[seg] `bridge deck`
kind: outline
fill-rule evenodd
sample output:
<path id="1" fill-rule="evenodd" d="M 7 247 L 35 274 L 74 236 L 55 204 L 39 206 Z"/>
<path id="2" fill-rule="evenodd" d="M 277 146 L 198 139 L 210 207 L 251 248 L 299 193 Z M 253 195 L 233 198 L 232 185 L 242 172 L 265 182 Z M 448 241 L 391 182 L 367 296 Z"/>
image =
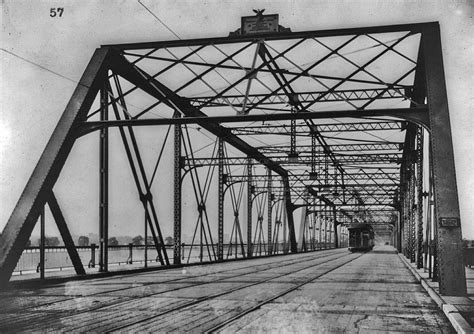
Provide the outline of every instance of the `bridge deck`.
<path id="1" fill-rule="evenodd" d="M 0 331 L 42 331 L 46 330 L 103 331 L 123 330 L 128 331 L 194 331 L 221 330 L 226 332 L 243 331 L 274 331 L 313 332 L 325 330 L 338 332 L 381 331 L 448 333 L 453 330 L 445 316 L 390 247 L 382 247 L 368 253 L 349 253 L 346 249 L 342 249 L 191 267 L 54 284 L 43 288 L 8 291 L 1 292 Z"/>

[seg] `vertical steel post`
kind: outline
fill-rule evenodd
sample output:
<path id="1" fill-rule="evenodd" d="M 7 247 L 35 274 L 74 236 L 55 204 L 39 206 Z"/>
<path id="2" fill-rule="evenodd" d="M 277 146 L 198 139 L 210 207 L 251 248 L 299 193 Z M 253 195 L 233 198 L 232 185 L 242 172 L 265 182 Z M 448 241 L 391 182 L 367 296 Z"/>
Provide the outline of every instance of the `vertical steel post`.
<path id="1" fill-rule="evenodd" d="M 434 209 L 433 208 L 434 201 L 433 200 L 432 182 L 431 171 L 430 173 L 429 181 L 428 198 L 428 207 L 427 220 L 428 240 L 428 258 L 429 278 L 433 278 L 433 244 L 434 246 L 433 239 L 434 234 L 436 238 L 436 233 L 433 232 L 434 229 L 433 214 Z"/>
<path id="2" fill-rule="evenodd" d="M 105 127 L 100 129 L 100 149 L 99 153 L 100 157 L 100 182 L 99 190 L 100 192 L 99 224 L 100 234 L 100 239 L 99 244 L 100 248 L 99 253 L 100 254 L 99 261 L 99 272 L 108 272 L 108 168 L 108 128 Z M 106 86 L 102 85 L 100 92 L 100 99 L 101 105 L 100 116 L 100 120 L 104 121 L 108 120 L 108 95 Z"/>
<path id="3" fill-rule="evenodd" d="M 223 238 L 224 232 L 224 160 L 223 162 L 224 154 L 224 143 L 222 138 L 218 138 L 218 239 L 217 256 L 219 261 L 223 260 L 224 246 L 224 242 Z"/>
<path id="4" fill-rule="evenodd" d="M 432 198 L 431 218 L 432 238 L 431 252 L 432 260 L 431 266 L 432 270 L 432 280 L 436 282 L 439 280 L 439 276 L 438 267 L 439 269 L 438 260 L 438 252 L 437 248 L 438 238 L 438 224 L 436 218 L 436 204 L 435 200 L 434 179 L 434 173 L 431 165 L 430 172 L 430 198 Z M 430 150 L 430 156 L 433 156 L 431 148 Z"/>
<path id="5" fill-rule="evenodd" d="M 433 23 L 423 29 L 421 41 L 425 56 L 426 79 L 431 132 L 430 141 L 432 151 L 434 180 L 435 213 L 437 229 L 437 247 L 439 282 L 439 288 L 442 295 L 464 296 L 467 292 L 463 258 L 462 237 L 459 206 L 455 170 L 453 149 L 444 73 L 439 23 Z"/>
<path id="6" fill-rule="evenodd" d="M 268 255 L 271 255 L 273 250 L 272 247 L 272 207 L 273 209 L 272 200 L 273 195 L 272 192 L 272 172 L 270 168 L 268 168 L 267 193 L 268 192 L 267 213 L 267 224 L 268 222 L 267 229 L 268 253 Z"/>
<path id="7" fill-rule="evenodd" d="M 316 136 L 315 132 L 312 131 L 311 134 L 311 171 L 310 178 L 315 178 L 316 176 Z"/>
<path id="8" fill-rule="evenodd" d="M 409 207 L 410 213 L 410 262 L 415 262 L 416 256 L 416 214 L 417 212 L 415 202 L 416 190 L 416 186 L 415 173 L 414 164 L 412 164 L 411 172 L 410 177 L 410 209 Z"/>
<path id="9" fill-rule="evenodd" d="M 146 215 L 144 215 L 144 267 L 147 268 L 148 256 L 148 250 L 147 252 L 148 244 L 148 231 Z"/>
<path id="10" fill-rule="evenodd" d="M 174 128 L 174 237 L 173 260 L 173 264 L 181 264 L 181 196 L 181 181 L 182 183 L 181 174 L 181 125 L 175 123 Z M 175 117 L 180 117 L 179 113 L 175 112 Z"/>
<path id="11" fill-rule="evenodd" d="M 316 212 L 314 204 L 314 200 L 313 202 L 312 209 L 312 231 L 311 235 L 312 233 L 311 239 L 312 237 L 312 249 L 313 251 L 316 250 L 316 232 L 317 226 L 316 228 L 317 219 Z"/>
<path id="12" fill-rule="evenodd" d="M 327 249 L 327 236 L 328 236 L 327 232 L 328 222 L 327 211 L 327 207 L 325 204 L 324 211 L 324 249 Z"/>
<path id="13" fill-rule="evenodd" d="M 319 246 L 318 249 L 319 249 L 323 248 L 321 247 L 322 239 L 322 220 L 321 213 L 318 214 L 319 229 L 319 233 L 318 242 Z"/>
<path id="14" fill-rule="evenodd" d="M 417 268 L 419 269 L 423 268 L 423 157 L 424 135 L 424 131 L 422 127 L 418 127 L 417 130 L 417 169 L 417 207 L 418 231 L 417 250 Z"/>
<path id="15" fill-rule="evenodd" d="M 401 206 L 399 216 L 400 225 L 401 229 L 400 231 L 402 235 L 401 242 L 402 251 L 404 256 L 407 256 L 407 238 L 406 229 L 408 225 L 407 223 L 406 212 L 406 200 L 405 195 L 406 191 L 406 184 L 404 184 L 403 187 L 405 190 L 401 192 L 403 193 L 403 194 L 401 202 Z"/>
<path id="16" fill-rule="evenodd" d="M 400 210 L 399 210 L 395 213 L 397 213 L 397 246 L 398 252 L 399 252 L 403 253 L 402 234 L 403 234 L 402 219 L 402 214 Z"/>
<path id="17" fill-rule="evenodd" d="M 91 243 L 90 247 L 91 251 L 91 256 L 90 261 L 88 267 L 91 268 L 95 268 L 95 262 L 96 264 L 95 257 L 95 251 L 96 245 L 95 243 Z"/>
<path id="18" fill-rule="evenodd" d="M 407 195 L 406 193 L 407 198 L 405 208 L 405 214 L 407 218 L 408 225 L 407 232 L 407 257 L 411 262 L 412 256 L 412 237 L 413 219 L 412 212 L 413 214 L 412 205 L 413 205 L 412 201 L 413 191 L 412 174 L 411 167 L 409 167 L 408 172 L 408 181 Z"/>
<path id="19" fill-rule="evenodd" d="M 43 279 L 45 278 L 45 206 L 43 206 L 41 210 L 40 221 L 40 278 Z"/>
<path id="20" fill-rule="evenodd" d="M 247 255 L 248 257 L 252 257 L 252 195 L 253 191 L 252 180 L 252 166 L 251 159 L 249 156 L 248 161 L 247 169 L 248 167 L 247 180 Z"/>
<path id="21" fill-rule="evenodd" d="M 303 206 L 301 211 L 301 215 L 299 232 L 298 243 L 298 250 L 301 251 L 307 251 L 307 239 L 306 232 L 308 224 L 308 216 L 307 212 L 308 210 L 307 206 Z M 304 201 L 308 202 L 309 192 L 305 190 L 305 194 L 303 196 Z"/>
<path id="22" fill-rule="evenodd" d="M 288 223 L 288 224 L 290 247 L 292 253 L 297 253 L 297 245 L 294 224 L 294 220 L 293 215 L 294 207 L 291 198 L 291 190 L 289 185 L 289 181 L 288 177 L 284 177 L 283 179 L 284 187 L 284 192 L 286 207 Z"/>
<path id="23" fill-rule="evenodd" d="M 409 207 L 409 196 L 410 192 L 409 187 L 409 171 L 405 170 L 404 186 L 403 197 L 403 204 L 401 218 L 402 218 L 403 234 L 403 247 L 404 251 L 403 253 L 405 257 L 409 258 L 410 250 L 410 243 L 409 239 L 410 233 L 409 234 L 410 228 L 410 219 L 408 207 Z"/>
<path id="24" fill-rule="evenodd" d="M 338 225 L 336 218 L 336 207 L 335 204 L 332 208 L 333 214 L 333 218 L 334 236 L 334 244 L 335 248 L 339 248 L 338 241 L 337 225 Z"/>

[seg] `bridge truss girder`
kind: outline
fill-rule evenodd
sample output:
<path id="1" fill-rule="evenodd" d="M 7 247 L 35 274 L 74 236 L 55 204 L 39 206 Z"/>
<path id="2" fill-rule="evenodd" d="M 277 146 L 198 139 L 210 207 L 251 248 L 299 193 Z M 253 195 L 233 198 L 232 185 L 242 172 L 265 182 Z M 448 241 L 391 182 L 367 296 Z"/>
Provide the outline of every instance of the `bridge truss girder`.
<path id="1" fill-rule="evenodd" d="M 381 89 L 338 90 L 328 94 L 324 91 L 320 92 L 299 92 L 295 94 L 301 102 L 312 102 L 318 100 L 321 102 L 359 101 L 366 101 L 377 97 L 377 99 L 399 99 L 405 97 L 405 90 L 409 90 L 413 87 L 399 87 L 401 88 Z M 241 107 L 245 104 L 250 107 L 255 105 L 257 101 L 264 97 L 264 94 L 250 94 L 246 95 L 226 95 L 214 100 L 212 96 L 193 98 L 189 98 L 193 106 L 199 107 L 212 100 L 208 105 L 213 107 L 232 105 L 237 107 Z M 265 105 L 288 105 L 290 102 L 285 94 L 277 93 L 260 104 Z"/>
<path id="2" fill-rule="evenodd" d="M 161 264 L 169 265 L 151 187 L 154 176 L 148 179 L 134 130 L 139 126 L 174 124 L 174 264 L 181 264 L 182 187 L 185 176 L 192 179 L 198 215 L 196 227 L 201 232 L 200 247 L 207 247 L 210 261 L 224 259 L 223 234 L 226 218 L 226 203 L 232 202 L 233 210 L 232 232 L 243 257 L 277 253 L 282 243 L 284 252 L 315 249 L 315 222 L 325 221 L 324 231 L 337 248 L 343 224 L 354 219 L 368 219 L 372 213 L 386 212 L 392 215 L 387 222 L 397 235 L 397 247 L 410 259 L 422 265 L 422 243 L 426 241 L 426 229 L 436 231 L 436 259 L 432 274 L 440 283 L 440 293 L 447 295 L 465 295 L 466 289 L 462 260 L 461 228 L 438 23 L 424 23 L 392 26 L 274 34 L 113 45 L 103 46 L 95 52 L 0 237 L 0 285 L 5 286 L 46 203 L 51 200 L 53 187 L 77 138 L 100 129 L 100 212 L 99 223 L 101 235 L 100 271 L 107 271 L 108 199 L 108 127 L 118 127 L 147 221 Z M 218 168 L 218 243 L 215 251 L 207 208 L 211 182 L 197 171 L 205 166 L 212 176 L 214 168 Z M 213 136 L 218 148 L 212 157 L 197 156 L 187 125 L 193 123 Z M 364 38 L 371 39 L 381 51 L 358 62 L 353 61 L 341 51 Z M 406 68 L 389 79 L 372 66 L 389 55 L 403 58 Z M 306 66 L 297 64 L 292 52 L 302 47 L 314 47 L 315 43 L 327 52 Z M 336 57 L 351 68 L 344 74 L 321 75 L 316 68 Z M 130 98 L 138 90 L 153 98 L 152 104 L 136 113 L 130 112 Z M 260 138 L 275 135 L 290 136 L 290 144 L 268 145 L 254 144 L 256 135 Z M 53 200 L 54 210 L 68 249 L 74 257 L 74 246 L 63 218 Z M 242 199 L 236 189 L 245 182 L 247 237 L 244 241 L 240 216 Z M 415 37 L 419 39 L 416 61 L 404 54 L 398 46 Z M 293 214 L 299 207 L 305 212 L 299 229 L 300 243 L 298 247 Z M 199 81 L 215 93 L 191 95 L 189 89 Z M 218 74 L 227 86 L 218 90 L 209 84 L 210 74 Z M 377 102 L 395 100 L 410 105 L 405 108 L 378 107 Z M 330 111 L 322 106 L 338 101 L 350 106 L 348 110 Z M 423 133 L 429 130 L 430 157 L 423 157 Z M 379 136 L 383 131 L 404 136 L 404 141 L 389 141 Z M 203 60 L 200 51 L 215 48 L 220 57 Z M 185 83 L 172 81 L 178 69 L 193 73 L 190 77 L 183 74 Z M 432 182 L 423 182 L 423 162 L 428 161 Z M 423 207 L 430 206 L 432 196 L 434 203 L 434 217 L 423 217 Z M 254 48 L 252 65 L 242 62 L 243 54 Z M 395 40 L 382 42 L 380 37 L 385 33 L 399 34 Z M 214 113 L 220 108 L 237 112 L 237 117 Z M 337 48 L 328 44 L 327 37 L 342 38 Z M 91 111 L 94 100 L 100 94 L 100 109 Z M 302 90 L 302 82 L 314 84 L 317 88 Z M 239 156 L 228 155 L 228 146 L 237 149 Z M 166 116 L 148 118 L 151 112 L 163 112 Z M 285 48 L 275 46 L 274 41 L 287 43 Z M 145 62 L 156 65 L 155 72 L 146 66 Z M 81 274 L 80 265 L 75 261 L 76 270 Z M 268 122 L 257 126 L 248 122 Z M 394 209 L 399 219 L 393 223 Z M 232 127 L 226 125 L 233 123 L 245 123 Z M 93 121 L 94 115 L 101 115 L 98 121 Z M 258 82 L 260 91 L 252 90 Z M 332 123 L 331 118 L 338 118 L 338 123 Z M 235 47 L 223 52 L 225 46 Z M 349 133 L 346 138 L 338 132 Z"/>
<path id="3" fill-rule="evenodd" d="M 402 153 L 381 153 L 377 154 L 371 153 L 373 154 L 355 154 L 349 155 L 335 154 L 338 160 L 337 160 L 339 164 L 352 164 L 356 163 L 359 164 L 363 163 L 378 164 L 388 164 L 392 163 L 399 164 L 401 160 Z M 296 165 L 301 164 L 306 165 L 310 165 L 313 158 L 321 158 L 326 156 L 324 154 L 318 155 L 307 155 L 299 154 L 297 161 L 292 161 L 285 155 L 273 155 L 269 156 L 272 160 L 281 165 Z M 207 166 L 218 165 L 214 158 L 197 158 L 191 159 L 184 159 L 183 165 L 187 167 L 196 165 L 203 166 Z M 247 165 L 248 163 L 247 158 L 229 157 L 225 159 L 227 164 L 236 165 Z M 250 164 L 260 164 L 257 162 L 251 161 Z"/>
<path id="4" fill-rule="evenodd" d="M 376 122 L 357 122 L 326 124 L 320 124 L 316 125 L 317 131 L 321 133 L 345 132 L 364 131 L 368 131 L 399 130 L 403 129 L 402 122 L 398 121 L 380 121 Z M 234 127 L 230 129 L 234 134 L 261 135 L 265 134 L 286 135 L 291 135 L 291 128 L 286 125 L 262 125 L 260 126 L 256 126 Z M 307 124 L 297 124 L 294 133 L 299 136 L 309 136 Z"/>

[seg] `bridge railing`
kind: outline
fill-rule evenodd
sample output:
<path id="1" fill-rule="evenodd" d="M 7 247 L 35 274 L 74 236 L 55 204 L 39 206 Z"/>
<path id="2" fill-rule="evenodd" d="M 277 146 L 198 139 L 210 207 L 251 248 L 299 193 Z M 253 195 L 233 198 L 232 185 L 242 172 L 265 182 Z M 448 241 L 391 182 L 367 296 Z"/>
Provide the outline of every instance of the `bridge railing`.
<path id="1" fill-rule="evenodd" d="M 145 245 L 136 245 L 131 244 L 127 245 L 108 246 L 108 261 L 109 265 L 137 265 L 145 263 Z M 44 267 L 46 271 L 59 271 L 74 268 L 65 246 L 45 246 L 45 260 Z M 23 252 L 14 271 L 14 275 L 39 272 L 40 268 L 40 247 L 28 247 Z M 88 246 L 76 246 L 80 258 L 84 267 L 91 268 L 98 268 L 99 254 L 99 246 L 95 244 Z M 199 245 L 190 246 L 184 243 L 181 245 L 182 255 L 182 263 L 192 263 L 212 261 L 207 254 L 201 254 Z M 240 244 L 236 248 L 236 244 L 224 244 L 224 249 L 225 259 L 243 258 Z M 154 245 L 147 245 L 147 264 L 160 266 L 154 246 Z M 334 248 L 334 244 L 327 242 L 314 242 L 305 250 L 309 251 L 329 249 Z M 273 244 L 273 250 L 272 255 L 289 253 L 289 247 L 283 243 Z M 254 245 L 254 257 L 267 255 L 268 244 L 262 244 L 258 245 Z M 173 255 L 173 245 L 166 245 L 166 251 L 171 259 Z M 244 249 L 247 249 L 247 245 L 243 244 Z M 217 250 L 217 243 L 213 247 Z"/>

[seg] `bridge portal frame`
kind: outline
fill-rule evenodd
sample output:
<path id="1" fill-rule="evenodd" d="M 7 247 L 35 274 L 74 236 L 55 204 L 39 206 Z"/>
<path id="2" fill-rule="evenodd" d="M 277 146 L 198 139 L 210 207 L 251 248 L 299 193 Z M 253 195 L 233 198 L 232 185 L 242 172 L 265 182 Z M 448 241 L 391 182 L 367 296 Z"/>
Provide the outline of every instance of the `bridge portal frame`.
<path id="1" fill-rule="evenodd" d="M 129 139 L 123 143 L 135 156 L 136 168 L 142 169 L 139 154 L 133 139 L 133 127 L 166 124 L 175 124 L 175 254 L 175 263 L 179 265 L 180 239 L 181 182 L 176 181 L 182 177 L 180 170 L 180 124 L 197 124 L 267 168 L 270 176 L 272 172 L 282 179 L 291 251 L 297 252 L 293 218 L 295 207 L 292 197 L 288 171 L 280 165 L 235 135 L 231 129 L 221 125 L 226 123 L 260 120 L 304 120 L 311 127 L 312 119 L 378 116 L 389 116 L 410 122 L 414 128 L 422 126 L 429 131 L 431 157 L 430 168 L 433 175 L 433 183 L 438 275 L 441 295 L 466 295 L 466 286 L 462 255 L 461 230 L 452 141 L 442 56 L 439 24 L 436 22 L 376 27 L 300 32 L 286 32 L 270 34 L 142 43 L 106 45 L 96 50 L 66 108 L 6 225 L 0 237 L 0 286 L 6 285 L 44 207 L 52 195 L 53 187 L 77 138 L 100 128 L 101 134 L 101 182 L 101 225 L 102 236 L 107 237 L 107 149 L 106 128 L 117 127 L 122 131 L 129 129 Z M 248 115 L 207 117 L 191 100 L 181 96 L 129 62 L 122 54 L 128 50 L 153 49 L 182 46 L 195 47 L 194 54 L 205 45 L 237 43 L 255 43 L 256 39 L 267 40 L 298 39 L 397 32 L 404 31 L 421 34 L 412 99 L 417 103 L 406 109 L 368 109 L 310 113 L 282 113 L 270 115 Z M 110 72 L 119 75 L 183 116 L 164 119 L 126 119 L 108 120 L 104 114 L 106 104 Z M 149 185 L 146 179 L 140 194 L 161 262 L 169 264 L 157 220 Z M 272 59 L 266 59 L 269 55 L 268 50 L 260 49 L 260 55 L 269 70 L 284 89 L 286 95 L 292 94 L 290 84 Z M 94 122 L 87 121 L 88 113 L 96 96 L 100 91 L 102 98 L 102 120 Z M 408 232 L 407 243 L 414 241 L 415 219 L 404 220 L 402 215 L 398 233 Z M 401 190 L 415 186 L 408 163 L 406 171 L 402 167 Z M 331 150 L 319 134 L 318 140 L 324 151 L 334 164 L 336 170 L 341 169 Z M 101 270 L 107 270 L 106 255 L 107 241 L 103 242 L 101 253 Z M 117 101 L 125 105 L 121 95 L 111 103 L 117 115 Z M 320 99 L 329 94 L 334 99 L 333 88 L 315 98 Z M 223 174 L 220 168 L 220 184 L 219 193 L 223 195 Z M 411 145 L 404 144 L 403 153 L 408 156 Z M 67 236 L 67 228 L 64 221 L 60 219 L 61 228 Z M 241 80 L 250 79 L 254 73 L 250 70 Z M 65 238 L 68 248 L 74 248 L 72 240 Z M 412 245 L 408 248 L 412 259 L 416 248 Z M 302 104 L 295 103 L 294 108 L 306 109 Z M 219 230 L 219 243 L 222 243 L 222 232 Z M 411 211 L 406 203 L 404 211 Z M 420 184 L 416 193 L 420 196 Z M 219 217 L 219 229 L 223 223 Z M 251 256 L 251 244 L 247 255 Z M 223 157 L 219 154 L 221 167 Z M 223 252 L 219 249 L 219 260 Z M 222 91 L 215 98 L 223 96 Z M 387 98 L 380 91 L 381 98 Z M 418 220 L 418 234 L 421 225 Z"/>

